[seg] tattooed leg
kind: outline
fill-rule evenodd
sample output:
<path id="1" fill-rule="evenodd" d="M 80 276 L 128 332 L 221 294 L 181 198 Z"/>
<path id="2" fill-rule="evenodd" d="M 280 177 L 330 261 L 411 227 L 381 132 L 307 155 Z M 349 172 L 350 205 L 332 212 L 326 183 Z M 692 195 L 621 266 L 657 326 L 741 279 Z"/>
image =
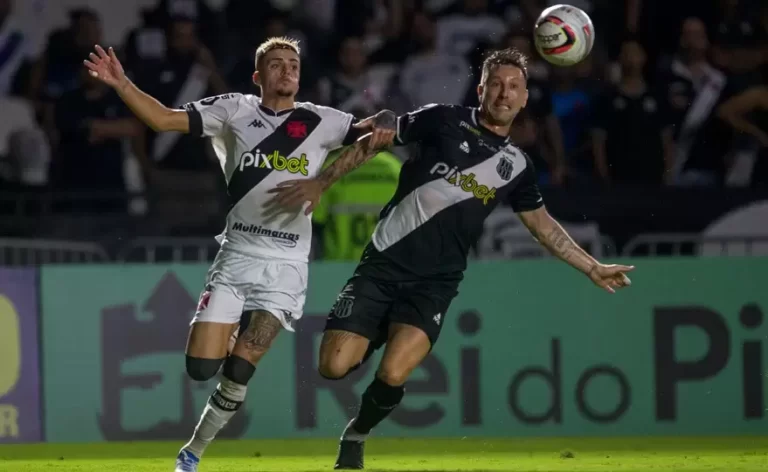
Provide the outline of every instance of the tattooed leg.
<path id="1" fill-rule="evenodd" d="M 281 324 L 277 317 L 268 312 L 259 310 L 251 312 L 250 316 L 250 320 L 244 332 L 239 336 L 232 353 L 233 356 L 238 356 L 246 360 L 255 366 L 269 349 L 282 328 Z"/>
<path id="2" fill-rule="evenodd" d="M 208 402 L 191 439 L 182 449 L 177 460 L 177 470 L 194 470 L 184 468 L 189 461 L 198 462 L 205 450 L 218 433 L 236 413 L 245 399 L 248 382 L 255 372 L 255 366 L 271 346 L 282 326 L 276 317 L 266 311 L 255 311 L 250 314 L 250 321 L 245 331 L 239 337 L 231 354 L 224 363 L 221 380 Z"/>

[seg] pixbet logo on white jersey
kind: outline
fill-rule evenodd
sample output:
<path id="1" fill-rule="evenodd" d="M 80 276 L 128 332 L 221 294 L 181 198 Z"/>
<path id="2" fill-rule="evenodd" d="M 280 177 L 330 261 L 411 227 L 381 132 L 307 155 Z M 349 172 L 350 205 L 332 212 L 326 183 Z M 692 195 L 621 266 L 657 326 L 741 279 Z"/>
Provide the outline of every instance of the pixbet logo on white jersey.
<path id="1" fill-rule="evenodd" d="M 448 182 L 466 192 L 470 193 L 476 198 L 480 199 L 486 206 L 496 195 L 496 188 L 483 185 L 478 182 L 474 173 L 466 174 L 462 174 L 457 167 L 451 167 L 443 162 L 439 162 L 430 170 L 430 174 L 434 174 L 439 175 Z"/>
<path id="2" fill-rule="evenodd" d="M 283 156 L 277 151 L 267 154 L 262 153 L 258 148 L 254 152 L 246 152 L 242 154 L 238 167 L 241 172 L 247 167 L 251 167 L 281 171 L 286 170 L 290 173 L 294 174 L 299 173 L 305 176 L 308 176 L 308 167 L 309 163 L 305 153 L 298 157 L 289 157 Z"/>

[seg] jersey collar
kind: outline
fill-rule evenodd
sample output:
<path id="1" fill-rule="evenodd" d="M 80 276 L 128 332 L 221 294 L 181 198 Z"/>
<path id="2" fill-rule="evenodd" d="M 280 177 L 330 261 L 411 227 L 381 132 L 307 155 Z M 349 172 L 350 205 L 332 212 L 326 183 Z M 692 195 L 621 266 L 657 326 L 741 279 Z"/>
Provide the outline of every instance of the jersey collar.
<path id="1" fill-rule="evenodd" d="M 290 113 L 295 110 L 295 107 L 285 109 L 277 111 L 271 109 L 259 103 L 260 110 L 266 114 L 271 116 L 278 117 L 283 116 Z"/>
<path id="2" fill-rule="evenodd" d="M 502 137 L 492 132 L 479 123 L 479 108 L 472 108 L 471 118 L 474 126 L 487 136 L 492 138 L 500 142 L 504 145 L 509 144 L 510 140 L 510 136 Z"/>

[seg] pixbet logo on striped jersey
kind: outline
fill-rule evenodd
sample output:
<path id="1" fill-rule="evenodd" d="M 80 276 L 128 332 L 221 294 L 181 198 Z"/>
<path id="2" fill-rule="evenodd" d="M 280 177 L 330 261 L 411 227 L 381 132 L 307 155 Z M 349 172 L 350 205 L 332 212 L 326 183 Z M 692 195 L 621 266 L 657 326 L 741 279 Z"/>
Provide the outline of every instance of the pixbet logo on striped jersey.
<path id="1" fill-rule="evenodd" d="M 474 173 L 462 174 L 457 167 L 451 167 L 443 162 L 439 162 L 430 170 L 430 174 L 441 176 L 444 180 L 466 192 L 471 193 L 474 197 L 480 199 L 486 206 L 496 195 L 496 188 L 483 185 L 478 182 Z"/>
<path id="2" fill-rule="evenodd" d="M 246 152 L 242 154 L 238 167 L 241 172 L 247 167 L 251 167 L 281 171 L 286 170 L 290 173 L 294 174 L 299 173 L 305 176 L 308 176 L 308 159 L 304 153 L 297 157 L 287 157 L 282 155 L 277 151 L 267 154 L 262 153 L 258 148 L 253 152 Z"/>

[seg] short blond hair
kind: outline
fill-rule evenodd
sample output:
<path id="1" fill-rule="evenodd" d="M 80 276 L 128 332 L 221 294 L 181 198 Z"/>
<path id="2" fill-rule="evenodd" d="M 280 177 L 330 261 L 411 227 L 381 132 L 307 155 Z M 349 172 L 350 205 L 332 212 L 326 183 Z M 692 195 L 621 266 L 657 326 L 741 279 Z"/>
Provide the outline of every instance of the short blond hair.
<path id="1" fill-rule="evenodd" d="M 270 51 L 278 49 L 285 49 L 293 51 L 298 55 L 300 55 L 299 41 L 295 39 L 287 37 L 272 37 L 261 44 L 257 49 L 255 55 L 255 65 L 258 70 L 261 59 Z"/>

